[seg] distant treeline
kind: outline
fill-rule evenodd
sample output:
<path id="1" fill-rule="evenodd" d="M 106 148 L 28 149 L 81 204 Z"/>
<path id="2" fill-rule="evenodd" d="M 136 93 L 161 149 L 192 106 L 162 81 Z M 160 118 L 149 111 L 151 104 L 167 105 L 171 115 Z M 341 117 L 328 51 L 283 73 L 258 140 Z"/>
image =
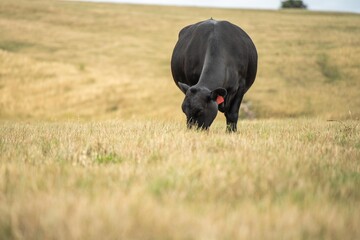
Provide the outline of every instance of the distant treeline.
<path id="1" fill-rule="evenodd" d="M 299 0 L 286 0 L 281 2 L 281 8 L 294 8 L 307 9 L 307 5 L 304 4 L 303 1 Z"/>

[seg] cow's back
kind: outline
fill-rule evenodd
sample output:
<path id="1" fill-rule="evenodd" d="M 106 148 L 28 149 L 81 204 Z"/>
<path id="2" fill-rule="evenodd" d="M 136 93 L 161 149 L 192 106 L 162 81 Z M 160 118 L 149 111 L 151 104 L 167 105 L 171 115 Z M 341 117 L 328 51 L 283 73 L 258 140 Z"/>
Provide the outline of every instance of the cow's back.
<path id="1" fill-rule="evenodd" d="M 191 25 L 190 25 L 182 29 L 179 34 L 179 38 L 177 43 L 174 49 L 171 62 L 171 66 L 173 77 L 176 83 L 178 82 L 182 82 L 190 85 L 194 85 L 198 82 L 204 62 L 205 58 L 206 50 L 208 46 L 208 40 L 213 31 L 213 25 L 210 21 L 206 21 Z"/>
<path id="2" fill-rule="evenodd" d="M 201 75 L 208 73 L 209 76 L 202 76 L 208 78 L 215 76 L 219 77 L 218 84 L 226 88 L 226 84 L 236 85 L 238 87 L 240 83 L 230 81 L 240 81 L 242 77 L 246 82 L 244 88 L 248 89 L 255 79 L 257 64 L 257 55 L 255 47 L 249 36 L 240 28 L 226 21 L 207 20 L 186 27 L 181 30 L 179 34 L 179 38 L 174 50 L 171 62 L 171 67 L 173 76 L 175 83 L 181 82 L 190 85 L 196 85 L 200 79 Z M 230 74 L 234 80 L 228 81 L 221 74 L 226 75 L 227 68 L 231 70 Z"/>

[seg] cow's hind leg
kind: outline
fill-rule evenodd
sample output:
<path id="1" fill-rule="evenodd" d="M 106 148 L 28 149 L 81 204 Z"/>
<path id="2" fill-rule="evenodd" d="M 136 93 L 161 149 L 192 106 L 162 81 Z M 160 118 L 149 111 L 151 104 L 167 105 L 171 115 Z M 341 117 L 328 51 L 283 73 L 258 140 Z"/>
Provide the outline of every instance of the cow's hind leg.
<path id="1" fill-rule="evenodd" d="M 243 91 L 239 90 L 236 95 L 228 111 L 225 112 L 226 121 L 227 125 L 227 132 L 236 132 L 237 130 L 237 125 L 239 113 L 240 106 L 244 95 Z"/>

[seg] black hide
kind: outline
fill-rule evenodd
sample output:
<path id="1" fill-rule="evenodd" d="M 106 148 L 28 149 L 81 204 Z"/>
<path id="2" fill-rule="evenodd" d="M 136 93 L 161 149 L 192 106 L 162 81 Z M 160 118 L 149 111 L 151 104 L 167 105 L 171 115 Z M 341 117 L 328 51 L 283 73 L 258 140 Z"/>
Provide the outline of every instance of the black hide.
<path id="1" fill-rule="evenodd" d="M 178 41 L 174 49 L 171 61 L 171 68 L 173 77 L 176 84 L 185 94 L 185 98 L 182 105 L 182 110 L 186 114 L 188 127 L 195 125 L 203 129 L 208 129 L 215 118 L 218 110 L 224 113 L 226 117 L 228 131 L 236 131 L 240 105 L 244 95 L 254 82 L 257 70 L 257 51 L 251 39 L 241 28 L 227 21 L 218 21 L 211 19 L 185 27 L 180 31 Z M 219 95 L 224 97 L 224 103 L 217 105 L 216 100 Z"/>

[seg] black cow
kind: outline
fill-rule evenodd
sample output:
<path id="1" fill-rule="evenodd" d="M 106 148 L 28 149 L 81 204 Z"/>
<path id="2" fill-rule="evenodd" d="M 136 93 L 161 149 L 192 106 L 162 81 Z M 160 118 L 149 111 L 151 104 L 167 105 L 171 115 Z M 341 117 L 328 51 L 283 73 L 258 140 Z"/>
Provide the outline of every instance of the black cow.
<path id="1" fill-rule="evenodd" d="M 186 114 L 188 127 L 196 126 L 202 129 L 208 129 L 217 115 L 218 110 L 224 113 L 226 117 L 228 131 L 236 131 L 238 118 L 239 109 L 244 95 L 254 82 L 257 70 L 257 51 L 251 39 L 241 28 L 227 21 L 218 21 L 211 19 L 185 27 L 180 31 L 178 41 L 174 49 L 171 61 L 171 68 L 173 77 L 176 84 L 186 95 L 182 105 L 182 110 Z"/>

